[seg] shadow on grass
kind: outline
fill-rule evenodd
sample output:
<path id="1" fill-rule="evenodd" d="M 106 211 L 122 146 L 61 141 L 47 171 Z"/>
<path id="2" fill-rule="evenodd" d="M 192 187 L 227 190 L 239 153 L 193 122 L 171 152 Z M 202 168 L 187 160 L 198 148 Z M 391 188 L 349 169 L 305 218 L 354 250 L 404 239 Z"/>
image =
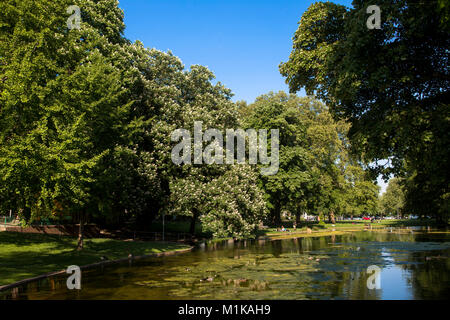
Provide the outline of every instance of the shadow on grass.
<path id="1" fill-rule="evenodd" d="M 0 232 L 0 243 L 5 244 L 13 244 L 16 246 L 32 246 L 36 244 L 48 244 L 56 247 L 61 246 L 65 247 L 69 245 L 73 242 L 75 238 L 68 236 L 63 236 L 43 234 L 36 234 L 16 232 Z M 2 249 L 0 247 L 0 254 L 2 253 Z"/>
<path id="2" fill-rule="evenodd" d="M 62 237 L 38 234 L 30 234 L 7 232 L 0 232 L 0 238 L 0 285 L 8 284 L 45 273 L 62 270 L 71 265 L 76 265 L 81 266 L 102 261 L 101 257 L 105 257 L 109 260 L 114 260 L 123 258 L 127 258 L 129 254 L 136 256 L 145 255 L 167 251 L 179 250 L 189 247 L 175 243 L 165 242 L 144 242 L 122 241 L 110 239 L 85 239 L 84 250 L 76 251 L 77 238 Z"/>

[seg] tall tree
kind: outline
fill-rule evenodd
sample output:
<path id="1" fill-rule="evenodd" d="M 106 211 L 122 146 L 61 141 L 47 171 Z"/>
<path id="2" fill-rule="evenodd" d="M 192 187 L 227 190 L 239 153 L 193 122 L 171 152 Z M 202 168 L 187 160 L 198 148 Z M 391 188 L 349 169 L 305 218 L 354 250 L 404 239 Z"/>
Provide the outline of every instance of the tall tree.
<path id="1" fill-rule="evenodd" d="M 178 128 L 192 129 L 195 120 L 203 121 L 205 127 L 222 129 L 236 127 L 238 111 L 231 101 L 231 91 L 219 83 L 212 84 L 214 76 L 206 67 L 194 66 L 186 72 L 180 60 L 171 53 L 145 49 L 141 42 L 131 43 L 123 37 L 123 15 L 116 0 L 51 1 L 8 0 L 0 3 L 0 40 L 0 206 L 4 209 L 16 208 L 28 223 L 47 217 L 56 218 L 69 215 L 80 223 L 78 247 L 83 248 L 83 226 L 89 219 L 104 224 L 122 224 L 126 218 L 134 217 L 138 225 L 145 228 L 163 210 L 173 210 L 205 221 L 206 228 L 217 235 L 247 236 L 254 231 L 265 210 L 260 190 L 251 185 L 255 179 L 254 170 L 248 167 L 237 168 L 230 166 L 176 166 L 171 159 L 171 133 Z M 74 3 L 81 8 L 80 29 L 68 29 L 66 8 Z M 222 185 L 229 183 L 239 190 L 239 194 Z M 220 190 L 214 195 L 211 190 Z"/>
<path id="2" fill-rule="evenodd" d="M 404 209 L 405 201 L 404 192 L 401 183 L 400 179 L 396 178 L 391 178 L 385 192 L 380 199 L 381 210 L 384 215 L 393 216 L 400 216 L 402 217 L 405 211 Z"/>
<path id="3" fill-rule="evenodd" d="M 126 43 L 122 35 L 124 27 L 122 11 L 117 7 L 118 1 L 77 1 L 82 13 L 81 28 L 69 30 L 66 21 L 68 17 L 66 10 L 71 3 L 67 1 L 5 1 L 1 3 L 2 14 L 0 32 L 1 42 L 0 53 L 1 65 L 0 76 L 2 80 L 0 88 L 0 166 L 2 206 L 20 209 L 21 216 L 29 222 L 46 217 L 57 217 L 63 214 L 69 214 L 80 221 L 79 249 L 83 248 L 83 225 L 89 217 L 106 211 L 108 195 L 108 170 L 115 147 L 123 143 L 123 123 L 128 117 L 131 102 L 122 83 L 122 71 L 114 63 L 113 54 L 117 48 Z"/>
<path id="4" fill-rule="evenodd" d="M 280 225 L 281 221 L 281 210 L 293 201 L 299 204 L 304 196 L 304 185 L 308 180 L 307 167 L 309 158 L 308 157 L 306 135 L 306 125 L 302 122 L 301 111 L 298 105 L 305 102 L 294 95 L 290 96 L 283 92 L 271 93 L 258 97 L 254 103 L 249 106 L 247 116 L 243 118 L 243 126 L 247 129 L 251 128 L 256 130 L 265 129 L 270 133 L 270 129 L 278 129 L 280 138 L 279 165 L 278 172 L 274 175 L 261 176 L 261 182 L 266 193 L 268 207 L 271 212 L 271 223 Z M 268 136 L 268 145 L 271 146 L 271 136 Z M 296 207 L 295 210 L 302 210 Z"/>
<path id="5" fill-rule="evenodd" d="M 449 150 L 448 146 L 450 127 L 449 89 L 450 80 L 448 71 L 449 43 L 448 6 L 439 1 L 423 2 L 404 0 L 383 0 L 376 3 L 381 9 L 381 28 L 369 30 L 365 24 L 370 15 L 365 12 L 371 1 L 353 1 L 353 8 L 349 9 L 337 4 L 319 2 L 312 5 L 303 15 L 293 40 L 293 48 L 288 62 L 281 64 L 280 69 L 293 93 L 304 87 L 308 94 L 314 94 L 326 103 L 337 118 L 350 120 L 351 126 L 349 133 L 354 149 L 366 163 L 375 162 L 374 174 L 382 173 L 387 177 L 391 173 L 408 176 L 406 201 L 409 209 L 434 214 L 442 221 L 447 221 L 449 214 L 450 185 Z M 386 168 L 380 160 L 390 158 L 392 165 Z"/>

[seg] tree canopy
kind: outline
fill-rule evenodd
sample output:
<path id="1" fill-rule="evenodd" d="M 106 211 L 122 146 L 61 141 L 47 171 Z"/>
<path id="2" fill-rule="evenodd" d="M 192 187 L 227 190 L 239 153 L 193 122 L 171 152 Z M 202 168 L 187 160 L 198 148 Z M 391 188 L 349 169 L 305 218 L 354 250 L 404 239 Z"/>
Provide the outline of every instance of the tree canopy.
<path id="1" fill-rule="evenodd" d="M 277 175 L 260 177 L 261 183 L 267 197 L 267 205 L 271 212 L 271 221 L 276 224 L 281 223 L 281 209 L 289 210 L 299 218 L 302 213 L 326 214 L 333 222 L 336 213 L 342 215 L 375 213 L 378 199 L 378 189 L 367 174 L 363 165 L 351 156 L 349 152 L 350 145 L 346 136 L 349 125 L 342 121 L 334 121 L 326 105 L 315 99 L 308 97 L 301 97 L 280 92 L 259 96 L 254 103 L 245 107 L 242 118 L 244 127 L 259 129 L 280 128 L 280 167 Z"/>
<path id="2" fill-rule="evenodd" d="M 348 139 L 349 123 L 344 119 L 334 119 L 332 111 L 336 109 L 325 94 L 319 95 L 324 101 L 311 97 L 300 97 L 282 92 L 263 94 L 254 103 L 232 102 L 232 91 L 216 80 L 214 74 L 204 66 L 194 65 L 187 69 L 179 58 L 171 53 L 147 48 L 139 40 L 133 43 L 124 37 L 123 13 L 115 0 L 77 0 L 81 15 L 80 28 L 69 29 L 67 23 L 69 1 L 6 0 L 1 2 L 0 33 L 0 211 L 14 210 L 28 225 L 46 218 L 80 223 L 79 249 L 83 248 L 83 225 L 90 221 L 105 226 L 121 226 L 133 220 L 137 228 L 148 228 L 160 215 L 183 216 L 190 218 L 193 233 L 196 221 L 202 222 L 203 230 L 218 237 L 251 238 L 263 221 L 277 225 L 281 223 L 281 212 L 286 209 L 298 218 L 304 213 L 326 216 L 334 223 L 336 216 L 372 214 L 376 209 L 378 189 L 368 171 L 368 166 L 350 152 L 355 142 Z M 204 129 L 211 128 L 224 132 L 228 129 L 279 129 L 280 154 L 277 174 L 261 175 L 262 164 L 175 164 L 171 156 L 174 145 L 171 134 L 178 129 L 183 129 L 195 136 L 195 122 L 201 122 Z M 311 12 L 321 18 L 325 7 L 335 16 L 344 12 L 342 8 L 328 4 L 315 6 Z M 417 183 L 420 172 L 409 157 L 406 165 L 412 166 L 414 175 L 404 181 L 410 184 Z M 332 49 L 323 47 L 309 61 L 316 61 L 325 52 Z M 216 137 L 210 141 L 203 140 L 201 147 L 220 142 Z M 269 147 L 275 145 L 275 137 L 270 134 L 267 138 Z M 325 31 L 323 40 L 331 41 Z M 330 77 L 323 69 L 323 79 Z M 207 153 L 202 151 L 200 157 L 205 158 Z M 225 154 L 214 154 L 222 159 Z"/>
<path id="3" fill-rule="evenodd" d="M 311 5 L 302 16 L 293 40 L 293 49 L 288 61 L 280 65 L 280 72 L 285 77 L 292 93 L 304 88 L 308 94 L 314 94 L 328 105 L 335 118 L 348 120 L 351 125 L 349 132 L 353 150 L 366 163 L 374 163 L 373 169 L 374 175 L 381 173 L 386 179 L 391 173 L 406 178 L 406 206 L 410 212 L 434 215 L 444 222 L 449 216 L 449 136 L 450 128 L 448 49 L 450 44 L 448 18 L 448 6 L 442 1 L 421 2 L 405 0 L 384 0 L 377 3 L 381 10 L 381 29 L 367 29 L 366 22 L 369 16 L 366 11 L 371 1 L 353 1 L 353 7 L 349 8 L 329 2 L 319 2 Z M 391 165 L 385 166 L 387 158 Z"/>
<path id="4" fill-rule="evenodd" d="M 208 127 L 224 129 L 236 127 L 238 119 L 237 106 L 231 102 L 231 91 L 219 83 L 213 84 L 214 75 L 207 68 L 195 65 L 186 71 L 181 61 L 170 52 L 166 53 L 153 49 L 146 49 L 141 42 L 132 43 L 123 37 L 123 15 L 116 0 L 98 1 L 81 0 L 74 3 L 80 7 L 81 19 L 80 29 L 68 29 L 66 25 L 68 1 L 10 1 L 1 2 L 2 16 L 0 22 L 0 114 L 0 205 L 2 210 L 15 209 L 28 224 L 49 217 L 56 219 L 71 217 L 79 221 L 81 226 L 89 219 L 104 223 L 122 222 L 134 217 L 139 225 L 147 225 L 162 212 L 200 217 L 206 230 L 218 236 L 251 236 L 265 212 L 265 207 L 260 190 L 254 187 L 255 174 L 253 168 L 226 166 L 222 167 L 176 166 L 171 162 L 171 132 L 178 128 L 192 129 L 195 120 L 201 120 Z"/>
<path id="5" fill-rule="evenodd" d="M 395 217 L 401 216 L 405 213 L 404 209 L 405 201 L 404 192 L 402 187 L 401 182 L 398 178 L 391 178 L 385 192 L 381 197 L 380 200 L 381 213 L 384 215 L 397 216 Z"/>

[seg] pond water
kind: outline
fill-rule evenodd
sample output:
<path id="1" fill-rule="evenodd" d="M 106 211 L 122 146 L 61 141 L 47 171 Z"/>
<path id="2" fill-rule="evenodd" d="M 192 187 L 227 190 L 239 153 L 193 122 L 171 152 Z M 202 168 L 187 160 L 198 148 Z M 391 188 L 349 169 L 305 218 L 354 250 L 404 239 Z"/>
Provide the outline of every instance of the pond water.
<path id="1" fill-rule="evenodd" d="M 67 275 L 41 280 L 0 294 L 0 299 L 279 299 L 448 299 L 450 295 L 450 233 L 413 229 L 391 230 L 387 229 L 379 231 L 364 231 L 324 237 L 314 237 L 274 240 L 260 240 L 206 244 L 190 253 L 160 258 L 150 258 L 129 263 L 111 265 L 82 272 L 82 290 L 68 290 L 66 286 Z M 368 289 L 367 281 L 372 274 L 366 269 L 373 265 L 380 267 L 380 288 Z"/>

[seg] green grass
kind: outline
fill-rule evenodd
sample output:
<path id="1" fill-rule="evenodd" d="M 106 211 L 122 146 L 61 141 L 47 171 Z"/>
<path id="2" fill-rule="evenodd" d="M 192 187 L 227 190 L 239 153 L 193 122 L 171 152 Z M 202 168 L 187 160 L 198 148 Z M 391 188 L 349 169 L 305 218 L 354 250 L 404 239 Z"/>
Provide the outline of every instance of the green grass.
<path id="1" fill-rule="evenodd" d="M 0 285 L 5 285 L 42 274 L 64 269 L 71 265 L 76 265 L 81 266 L 102 261 L 100 257 L 105 256 L 110 260 L 125 258 L 131 253 L 136 256 L 140 255 L 185 249 L 190 246 L 180 244 L 164 242 L 140 242 L 124 241 L 109 239 L 85 239 L 85 248 L 81 251 L 75 251 L 77 240 L 73 237 L 62 237 L 40 234 L 31 234 L 11 232 L 0 232 Z"/>
<path id="2" fill-rule="evenodd" d="M 294 230 L 292 227 L 292 221 L 283 221 L 283 224 L 287 230 L 286 232 L 277 231 L 277 228 L 269 228 L 257 231 L 259 236 L 277 236 L 289 234 L 304 234 L 307 227 L 311 228 L 313 232 L 331 232 L 333 228 L 337 231 L 354 231 L 361 230 L 371 225 L 373 229 L 375 228 L 396 227 L 419 226 L 435 226 L 435 220 L 410 220 L 404 219 L 402 220 L 383 220 L 378 223 L 369 221 L 359 220 L 338 221 L 336 224 L 326 223 L 324 225 L 314 221 L 303 222 Z"/>

